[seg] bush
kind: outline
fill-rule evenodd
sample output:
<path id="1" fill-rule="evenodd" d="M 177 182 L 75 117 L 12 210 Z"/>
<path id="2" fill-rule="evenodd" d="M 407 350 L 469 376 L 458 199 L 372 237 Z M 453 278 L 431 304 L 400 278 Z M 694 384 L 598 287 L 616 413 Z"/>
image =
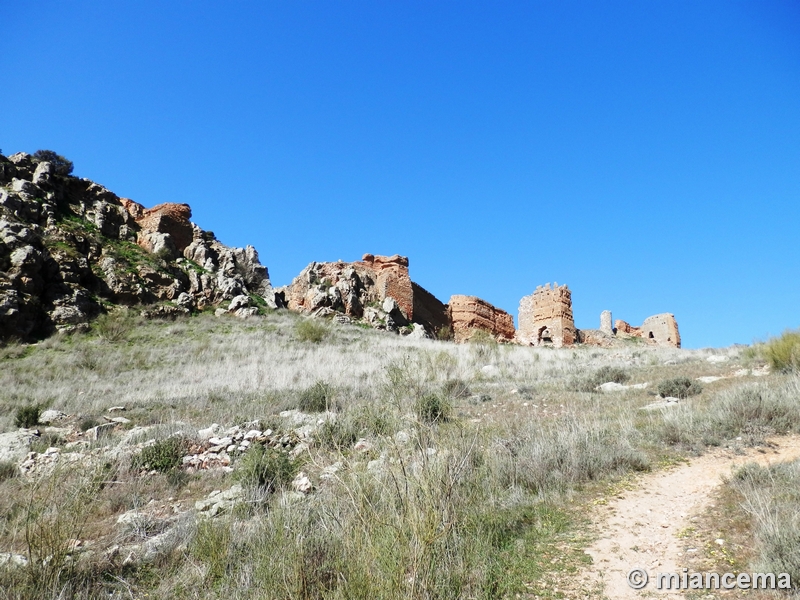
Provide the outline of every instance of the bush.
<path id="1" fill-rule="evenodd" d="M 319 381 L 310 387 L 300 392 L 298 402 L 298 409 L 304 412 L 323 412 L 337 408 L 334 404 L 334 390 L 330 385 L 323 381 Z"/>
<path id="2" fill-rule="evenodd" d="M 797 507 L 800 503 L 800 463 L 796 460 L 790 463 L 782 463 L 764 467 L 751 463 L 740 468 L 727 483 L 744 496 L 743 508 L 753 519 L 754 546 L 756 558 L 753 570 L 758 572 L 789 573 L 791 579 L 795 581 L 800 577 L 800 511 Z"/>
<path id="3" fill-rule="evenodd" d="M 657 390 L 659 397 L 673 397 L 682 399 L 699 394 L 702 390 L 702 386 L 697 382 L 685 377 L 678 377 L 673 379 L 663 380 L 658 385 Z"/>
<path id="4" fill-rule="evenodd" d="M 391 424 L 384 411 L 379 410 L 377 406 L 369 405 L 364 405 L 350 409 L 345 413 L 340 415 L 335 419 L 328 419 L 320 427 L 315 437 L 317 441 L 322 447 L 337 450 L 343 450 L 349 448 L 362 437 L 373 435 L 384 435 L 390 432 Z"/>
<path id="5" fill-rule="evenodd" d="M 32 159 L 36 162 L 49 162 L 51 165 L 55 174 L 65 176 L 70 175 L 73 171 L 73 162 L 51 150 L 38 150 L 33 154 Z"/>
<path id="6" fill-rule="evenodd" d="M 9 479 L 13 478 L 17 476 L 19 472 L 17 466 L 13 462 L 7 461 L 0 461 L 0 482 Z"/>
<path id="7" fill-rule="evenodd" d="M 430 423 L 447 421 L 450 417 L 452 408 L 449 402 L 437 394 L 427 394 L 420 397 L 417 402 L 415 408 L 415 412 L 420 420 Z"/>
<path id="8" fill-rule="evenodd" d="M 453 339 L 453 334 L 452 330 L 450 326 L 445 325 L 440 328 L 436 330 L 436 339 L 443 341 L 449 341 Z"/>
<path id="9" fill-rule="evenodd" d="M 787 331 L 781 337 L 770 339 L 764 346 L 763 351 L 764 355 L 771 367 L 775 371 L 785 372 L 796 370 L 800 367 L 800 331 Z"/>
<path id="10" fill-rule="evenodd" d="M 154 470 L 163 473 L 167 473 L 180 465 L 185 451 L 186 443 L 184 439 L 179 437 L 172 437 L 158 441 L 154 444 L 143 449 L 140 454 L 134 457 L 133 464 L 134 468 L 141 469 Z"/>
<path id="11" fill-rule="evenodd" d="M 297 322 L 295 326 L 295 334 L 298 340 L 302 341 L 306 341 L 314 343 L 319 343 L 328 336 L 329 331 L 327 326 L 312 319 L 304 319 Z"/>
<path id="12" fill-rule="evenodd" d="M 457 399 L 461 398 L 465 398 L 471 395 L 471 391 L 467 383 L 461 379 L 448 379 L 443 386 L 443 393 L 447 396 Z"/>
<path id="13" fill-rule="evenodd" d="M 617 367 L 605 366 L 598 369 L 592 376 L 572 379 L 567 385 L 568 389 L 575 391 L 586 392 L 594 392 L 599 385 L 610 382 L 622 384 L 628 381 L 630 377 L 626 371 Z"/>
<path id="14" fill-rule="evenodd" d="M 92 327 L 101 339 L 110 342 L 115 342 L 125 340 L 136 324 L 136 319 L 134 315 L 126 310 L 121 310 L 101 315 L 93 322 Z"/>
<path id="15" fill-rule="evenodd" d="M 38 404 L 34 405 L 30 405 L 18 408 L 15 415 L 15 426 L 19 428 L 31 428 L 39 425 L 39 420 L 42 410 L 42 406 Z"/>
<path id="16" fill-rule="evenodd" d="M 284 451 L 255 444 L 249 448 L 240 461 L 236 470 L 233 475 L 242 485 L 251 489 L 263 490 L 267 492 L 273 492 L 286 486 L 293 480 L 298 470 L 298 466 Z"/>
<path id="17" fill-rule="evenodd" d="M 618 367 L 604 366 L 596 371 L 592 379 L 596 382 L 596 385 L 600 385 L 604 383 L 611 382 L 622 384 L 626 383 L 631 378 L 626 371 Z"/>

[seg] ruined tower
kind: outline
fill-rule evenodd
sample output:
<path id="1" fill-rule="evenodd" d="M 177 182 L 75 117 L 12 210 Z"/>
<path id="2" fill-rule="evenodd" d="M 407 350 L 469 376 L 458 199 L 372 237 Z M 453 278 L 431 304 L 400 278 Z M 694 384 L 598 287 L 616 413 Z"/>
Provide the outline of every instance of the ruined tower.
<path id="1" fill-rule="evenodd" d="M 542 346 L 551 344 L 556 347 L 575 344 L 576 340 L 576 331 L 573 318 L 570 289 L 565 285 L 561 286 L 554 282 L 552 289 L 549 283 L 544 286 L 538 286 L 532 295 L 526 296 L 521 299 L 519 309 L 519 327 L 517 333 L 517 340 L 524 345 Z"/>

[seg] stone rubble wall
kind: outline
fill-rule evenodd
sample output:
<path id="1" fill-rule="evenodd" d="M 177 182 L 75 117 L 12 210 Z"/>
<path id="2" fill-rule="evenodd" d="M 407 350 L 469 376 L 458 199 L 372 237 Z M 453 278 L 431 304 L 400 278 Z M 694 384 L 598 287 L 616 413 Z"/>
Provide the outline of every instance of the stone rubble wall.
<path id="1" fill-rule="evenodd" d="M 674 315 L 670 313 L 662 313 L 646 318 L 640 327 L 635 327 L 622 320 L 617 320 L 615 324 L 617 331 L 617 336 L 622 337 L 635 337 L 640 338 L 649 343 L 659 346 L 681 348 L 681 341 L 677 322 Z"/>
<path id="2" fill-rule="evenodd" d="M 461 295 L 455 295 L 450 298 L 448 306 L 450 319 L 454 340 L 458 342 L 466 342 L 479 331 L 486 332 L 499 341 L 510 342 L 514 340 L 515 332 L 513 317 L 508 313 L 477 297 Z"/>

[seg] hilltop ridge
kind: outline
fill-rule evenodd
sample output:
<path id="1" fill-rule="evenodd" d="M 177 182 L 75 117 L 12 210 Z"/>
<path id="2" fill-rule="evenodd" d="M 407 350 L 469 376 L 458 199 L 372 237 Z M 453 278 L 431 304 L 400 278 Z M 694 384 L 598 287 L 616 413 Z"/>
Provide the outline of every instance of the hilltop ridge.
<path id="1" fill-rule="evenodd" d="M 219 242 L 211 231 L 204 230 L 190 221 L 191 209 L 187 204 L 165 203 L 149 209 L 129 199 L 121 198 L 97 182 L 65 174 L 50 163 L 23 152 L 7 157 L 0 155 L 0 339 L 15 338 L 26 341 L 44 337 L 56 331 L 71 331 L 87 327 L 90 320 L 115 305 L 144 306 L 146 316 L 174 316 L 236 300 L 232 309 L 240 314 L 255 314 L 260 306 L 278 307 L 266 267 L 261 264 L 255 247 L 231 248 Z"/>

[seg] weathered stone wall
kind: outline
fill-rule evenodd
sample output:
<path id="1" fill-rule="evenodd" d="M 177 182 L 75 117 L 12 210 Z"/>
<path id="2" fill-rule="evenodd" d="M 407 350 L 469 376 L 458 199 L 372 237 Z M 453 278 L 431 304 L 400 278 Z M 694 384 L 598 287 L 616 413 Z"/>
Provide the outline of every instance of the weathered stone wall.
<path id="1" fill-rule="evenodd" d="M 455 342 L 463 342 L 468 340 L 478 331 L 485 331 L 500 341 L 510 342 L 514 340 L 515 333 L 513 317 L 506 312 L 477 297 L 461 295 L 453 295 L 448 305 L 449 316 Z"/>
<path id="2" fill-rule="evenodd" d="M 617 335 L 621 337 L 639 337 L 650 343 L 661 346 L 680 348 L 681 344 L 677 322 L 673 314 L 669 313 L 663 313 L 646 318 L 640 327 L 635 327 L 622 320 L 616 320 Z"/>
<path id="3" fill-rule="evenodd" d="M 165 247 L 170 249 L 174 248 L 176 256 L 180 256 L 193 240 L 193 229 L 190 221 L 191 215 L 191 208 L 188 204 L 165 203 L 146 210 L 141 204 L 127 198 L 122 198 L 119 200 L 141 228 L 138 240 L 139 245 L 150 252 L 156 252 Z M 163 235 L 170 235 L 170 240 L 164 240 Z"/>
<path id="4" fill-rule="evenodd" d="M 571 300 L 571 293 L 566 285 L 559 286 L 555 283 L 551 289 L 549 282 L 544 286 L 538 286 L 534 293 L 521 299 L 519 309 L 519 328 L 516 334 L 517 340 L 520 344 L 538 346 L 548 344 L 558 347 L 575 344 L 576 340 L 576 331 L 573 318 Z"/>
<path id="5" fill-rule="evenodd" d="M 389 257 L 365 254 L 362 259 L 363 263 L 375 272 L 379 298 L 382 300 L 388 297 L 394 298 L 407 320 L 412 322 L 414 315 L 414 307 L 413 290 L 408 269 L 409 262 L 407 257 L 396 255 Z"/>
<path id="6" fill-rule="evenodd" d="M 438 300 L 435 296 L 416 283 L 412 282 L 413 298 L 413 316 L 414 322 L 422 324 L 425 328 L 428 334 L 434 336 L 442 329 L 450 326 L 450 322 L 447 305 Z"/>
<path id="7" fill-rule="evenodd" d="M 311 314 L 326 309 L 359 319 L 364 317 L 369 321 L 385 319 L 386 315 L 379 314 L 386 299 L 391 297 L 396 302 L 395 315 L 390 315 L 394 324 L 403 325 L 414 318 L 414 292 L 408 273 L 408 258 L 396 255 L 389 257 L 365 254 L 362 260 L 350 263 L 340 262 L 310 263 L 283 292 L 290 310 Z"/>
<path id="8" fill-rule="evenodd" d="M 680 337 L 677 322 L 673 314 L 667 313 L 663 313 L 646 318 L 640 329 L 643 338 L 654 341 L 657 345 L 664 346 L 680 347 Z"/>

